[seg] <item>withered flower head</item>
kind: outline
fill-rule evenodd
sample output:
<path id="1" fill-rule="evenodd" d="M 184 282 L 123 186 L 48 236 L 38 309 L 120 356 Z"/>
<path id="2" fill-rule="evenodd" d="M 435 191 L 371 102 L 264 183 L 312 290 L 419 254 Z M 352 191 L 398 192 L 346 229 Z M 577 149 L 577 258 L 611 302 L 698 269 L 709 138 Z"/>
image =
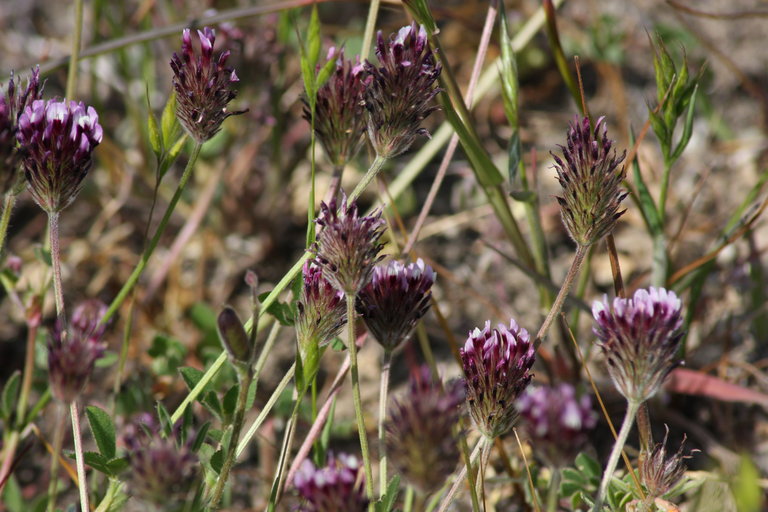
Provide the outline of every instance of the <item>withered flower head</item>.
<path id="1" fill-rule="evenodd" d="M 430 307 L 431 289 L 435 276 L 433 269 L 419 258 L 417 262 L 404 265 L 396 261 L 376 266 L 371 280 L 359 293 L 356 302 L 356 308 L 370 331 L 387 352 L 393 351 L 405 341 L 419 321 Z"/>
<path id="2" fill-rule="evenodd" d="M 332 164 L 337 168 L 343 168 L 359 151 L 365 140 L 366 123 L 363 108 L 363 93 L 369 80 L 357 56 L 357 63 L 344 58 L 344 51 L 331 48 L 327 59 L 336 59 L 335 70 L 326 83 L 318 90 L 315 111 L 315 133 L 322 144 Z M 308 122 L 311 120 L 311 114 L 307 100 L 303 99 L 304 104 L 303 115 Z"/>
<path id="3" fill-rule="evenodd" d="M 319 216 L 316 221 L 319 227 L 313 249 L 315 255 L 314 262 L 323 269 L 323 275 L 335 287 L 346 294 L 356 294 L 370 281 L 375 265 L 384 257 L 380 255 L 383 245 L 379 241 L 384 231 L 385 223 L 379 212 L 369 216 L 360 217 L 356 203 L 348 203 L 345 195 L 338 210 L 336 200 L 332 199 L 329 204 L 321 203 Z"/>
<path id="4" fill-rule="evenodd" d="M 592 310 L 596 322 L 593 330 L 599 340 L 599 345 L 607 361 L 609 372 L 618 390 L 631 402 L 641 403 L 655 394 L 671 371 L 681 363 L 676 356 L 683 334 L 680 330 L 683 320 L 681 312 L 682 304 L 674 292 L 652 287 L 647 290 L 639 288 L 631 298 L 615 298 L 611 305 L 606 297 L 603 301 L 594 301 Z"/>
<path id="5" fill-rule="evenodd" d="M 619 210 L 620 204 L 628 193 L 620 188 L 625 175 L 625 169 L 621 166 L 627 151 L 618 156 L 612 148 L 613 142 L 607 138 L 604 117 L 600 117 L 596 123 L 593 136 L 588 116 L 580 120 L 576 119 L 569 127 L 566 146 L 559 146 L 563 152 L 563 159 L 553 154 L 558 180 L 563 190 L 562 195 L 557 197 L 563 221 L 571 237 L 579 246 L 588 246 L 597 242 L 612 231 L 618 218 L 625 212 Z"/>
<path id="6" fill-rule="evenodd" d="M 19 172 L 21 156 L 23 148 L 19 147 L 17 140 L 18 125 L 19 117 L 27 105 L 40 98 L 42 88 L 39 78 L 39 68 L 34 68 L 26 86 L 22 91 L 20 80 L 15 80 L 12 72 L 9 80 L 6 94 L 0 94 L 0 193 L 8 192 L 15 188 Z"/>
<path id="7" fill-rule="evenodd" d="M 200 55 L 196 54 L 192 43 L 190 29 L 183 29 L 181 55 L 174 53 L 170 63 L 173 73 L 173 83 L 177 96 L 177 115 L 181 123 L 193 139 L 199 143 L 203 143 L 213 137 L 219 130 L 226 117 L 243 113 L 247 110 L 231 112 L 227 110 L 227 104 L 236 97 L 236 91 L 232 88 L 232 84 L 239 81 L 234 69 L 225 65 L 230 53 L 227 49 L 214 58 L 213 51 L 216 33 L 206 26 L 202 31 L 197 31 L 200 44 Z"/>
<path id="8" fill-rule="evenodd" d="M 483 330 L 476 328 L 470 332 L 467 340 L 460 352 L 464 371 L 470 412 L 477 427 L 487 438 L 492 439 L 505 434 L 513 425 L 517 416 L 515 402 L 528 385 L 533 375 L 530 370 L 535 360 L 535 349 L 528 332 L 511 319 L 509 328 L 500 323 L 494 330 L 490 326 L 490 321 L 486 322 Z"/>
<path id="9" fill-rule="evenodd" d="M 640 479 L 647 491 L 649 498 L 659 498 L 667 494 L 680 482 L 686 471 L 684 460 L 691 458 L 690 454 L 684 456 L 684 445 L 686 440 L 684 436 L 678 451 L 668 457 L 666 447 L 669 431 L 667 426 L 663 442 L 658 444 L 640 460 L 639 471 Z M 698 451 L 694 449 L 691 453 Z"/>
<path id="10" fill-rule="evenodd" d="M 537 454 L 548 464 L 559 467 L 570 463 L 588 441 L 588 431 L 597 425 L 597 416 L 592 406 L 589 396 L 585 394 L 578 399 L 573 385 L 562 383 L 556 387 L 542 386 L 534 388 L 530 387 L 525 391 L 517 402 L 517 408 Z"/>
<path id="11" fill-rule="evenodd" d="M 94 108 L 76 101 L 36 100 L 26 107 L 19 117 L 18 139 L 24 150 L 22 162 L 30 193 L 40 207 L 50 214 L 59 212 L 71 203 L 80 191 L 84 179 L 92 165 L 92 152 L 101 141 L 103 134 L 98 115 Z"/>
<path id="12" fill-rule="evenodd" d="M 316 468 L 309 459 L 305 459 L 300 466 L 294 479 L 294 483 L 303 502 L 299 509 L 300 512 L 364 512 L 369 505 L 364 492 L 364 483 L 361 464 L 355 456 L 343 454 L 337 456 L 330 455 L 326 466 L 322 468 Z"/>
<path id="13" fill-rule="evenodd" d="M 93 372 L 95 361 L 103 355 L 105 348 L 102 339 L 106 326 L 99 322 L 106 311 L 106 306 L 99 301 L 89 300 L 78 306 L 74 311 L 69 325 L 65 327 L 63 318 L 58 319 L 54 327 L 48 347 L 49 352 L 48 356 L 49 376 L 52 393 L 58 399 L 68 404 L 74 401 L 80 395 Z"/>
<path id="14" fill-rule="evenodd" d="M 365 68 L 372 78 L 366 89 L 364 102 L 367 113 L 369 137 L 377 154 L 384 158 L 393 158 L 408 150 L 418 135 L 430 136 L 420 123 L 438 108 L 432 101 L 440 91 L 434 84 L 441 72 L 441 67 L 429 45 L 426 30 L 415 23 L 402 28 L 385 42 L 382 32 L 378 32 L 375 52 L 379 61 L 380 68 L 366 60 Z"/>
<path id="15" fill-rule="evenodd" d="M 386 426 L 387 435 L 386 442 L 387 454 L 394 466 L 409 482 L 426 495 L 440 488 L 456 467 L 460 455 L 456 435 L 456 429 L 460 413 L 460 407 L 464 400 L 464 386 L 460 379 L 447 383 L 444 389 L 439 383 L 433 381 L 431 372 L 427 366 L 422 366 L 411 378 L 409 391 L 399 400 L 394 400 L 389 410 L 389 416 Z"/>

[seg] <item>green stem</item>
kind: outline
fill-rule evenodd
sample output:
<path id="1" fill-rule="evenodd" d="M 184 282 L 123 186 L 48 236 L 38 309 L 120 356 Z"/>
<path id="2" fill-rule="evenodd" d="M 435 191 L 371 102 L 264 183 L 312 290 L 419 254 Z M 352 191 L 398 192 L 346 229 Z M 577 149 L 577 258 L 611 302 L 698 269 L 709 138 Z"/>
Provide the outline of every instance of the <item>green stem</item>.
<path id="1" fill-rule="evenodd" d="M 672 164 L 670 161 L 666 161 L 665 163 L 659 198 L 658 205 L 658 212 L 661 226 L 663 227 L 666 214 L 666 205 L 668 194 Z"/>
<path id="2" fill-rule="evenodd" d="M 101 321 L 102 324 L 106 323 L 115 313 L 122 304 L 136 284 L 165 230 L 172 214 L 183 192 L 185 186 L 190 177 L 196 161 L 200 153 L 202 143 L 196 142 L 175 192 L 159 224 L 155 233 L 137 266 L 107 310 Z"/>
<path id="3" fill-rule="evenodd" d="M 368 13 L 363 39 L 361 53 L 361 59 L 364 60 L 368 58 L 375 28 L 377 16 L 379 8 L 380 0 L 371 0 Z"/>
<path id="4" fill-rule="evenodd" d="M 3 202 L 3 209 L 2 214 L 0 217 L 0 255 L 2 255 L 9 225 L 12 210 L 15 203 L 15 196 L 11 191 L 5 194 Z"/>
<path id="5" fill-rule="evenodd" d="M 228 447 L 225 459 L 218 477 L 210 504 L 211 508 L 215 510 L 218 506 L 231 470 L 236 460 L 236 450 L 243 425 L 248 393 L 254 374 L 251 366 L 246 370 L 238 369 L 238 379 L 239 387 L 234 420 L 232 424 L 232 435 Z"/>
<path id="6" fill-rule="evenodd" d="M 56 508 L 57 487 L 58 479 L 59 455 L 62 448 L 65 424 L 64 421 L 65 417 L 65 413 L 63 404 L 57 404 L 55 414 L 55 429 L 52 450 L 52 457 L 50 469 L 50 478 L 48 492 L 48 512 L 55 512 Z"/>
<path id="7" fill-rule="evenodd" d="M 578 245 L 574 258 L 558 294 L 548 314 L 538 332 L 535 339 L 537 344 L 540 344 L 557 315 L 560 311 L 575 278 L 578 274 L 580 270 L 585 257 L 588 252 L 588 247 L 580 245 Z"/>
<path id="8" fill-rule="evenodd" d="M 59 233 L 59 212 L 52 212 L 48 214 L 49 224 L 49 229 L 51 256 L 53 271 L 53 280 L 55 301 L 57 316 L 61 318 L 65 314 L 61 274 L 60 254 Z"/>
<path id="9" fill-rule="evenodd" d="M 353 394 L 353 399 L 360 442 L 362 459 L 364 464 L 366 495 L 372 501 L 374 496 L 371 465 L 366 431 L 363 414 L 359 380 L 359 374 L 357 356 L 357 350 L 355 336 L 355 311 L 354 307 L 355 295 L 352 293 L 346 292 L 348 331 L 348 348 L 350 352 L 350 370 Z"/>
<path id="10" fill-rule="evenodd" d="M 79 492 L 82 511 L 90 511 L 89 500 L 85 470 L 82 442 L 82 438 L 79 420 L 79 414 L 76 399 L 70 403 L 70 412 L 74 442 Z"/>
<path id="11" fill-rule="evenodd" d="M 284 481 L 283 478 L 295 431 L 295 426 L 303 397 L 297 394 L 291 415 L 286 425 L 286 430 L 284 435 L 280 453 L 278 463 L 271 490 L 268 508 L 268 512 L 274 512 L 281 498 Z"/>
<path id="12" fill-rule="evenodd" d="M 387 159 L 377 155 L 366 173 L 362 179 L 357 185 L 349 197 L 349 202 L 355 201 L 377 175 L 383 166 Z"/>
<path id="13" fill-rule="evenodd" d="M 387 464 L 385 434 L 385 430 L 384 426 L 386 418 L 386 411 L 389 383 L 390 371 L 392 356 L 391 351 L 385 351 L 383 357 L 381 373 L 379 404 L 378 433 L 378 439 L 380 462 L 379 468 L 380 484 L 380 497 L 384 496 L 387 490 Z"/>
<path id="14" fill-rule="evenodd" d="M 592 512 L 600 512 L 605 498 L 608 486 L 615 470 L 620 456 L 634 421 L 638 408 L 640 404 L 633 401 L 628 401 L 626 414 L 622 425 L 617 437 L 604 472 L 597 497 Z"/>
<path id="15" fill-rule="evenodd" d="M 558 508 L 559 498 L 560 470 L 555 467 L 551 468 L 552 474 L 550 481 L 548 490 L 547 503 L 547 512 L 556 512 Z"/>
<path id="16" fill-rule="evenodd" d="M 75 0 L 74 4 L 75 8 L 75 21 L 74 26 L 71 57 L 70 58 L 66 89 L 66 98 L 72 100 L 76 89 L 81 42 L 83 23 L 83 0 Z"/>
<path id="17" fill-rule="evenodd" d="M 310 247 L 314 239 L 315 231 L 315 225 L 314 221 L 315 215 L 315 204 L 316 166 L 315 149 L 316 145 L 315 122 L 315 107 L 312 108 L 310 123 L 310 159 L 311 175 L 309 195 L 307 209 L 307 219 L 306 248 Z"/>
<path id="18" fill-rule="evenodd" d="M 413 508 L 414 496 L 414 489 L 412 485 L 408 485 L 406 488 L 406 491 L 404 499 L 403 512 L 412 512 Z"/>
<path id="19" fill-rule="evenodd" d="M 16 429 L 20 431 L 25 426 L 26 413 L 26 409 L 31 388 L 35 366 L 35 347 L 38 328 L 36 324 L 27 325 L 28 327 L 24 372 L 17 408 L 16 416 Z"/>
<path id="20" fill-rule="evenodd" d="M 485 438 L 482 438 L 476 445 L 471 454 L 468 460 L 461 468 L 458 473 L 453 485 L 443 499 L 437 512 L 445 512 L 452 502 L 467 473 L 467 467 L 473 465 L 477 458 L 480 454 L 486 442 Z M 470 482 L 470 486 L 474 483 Z"/>

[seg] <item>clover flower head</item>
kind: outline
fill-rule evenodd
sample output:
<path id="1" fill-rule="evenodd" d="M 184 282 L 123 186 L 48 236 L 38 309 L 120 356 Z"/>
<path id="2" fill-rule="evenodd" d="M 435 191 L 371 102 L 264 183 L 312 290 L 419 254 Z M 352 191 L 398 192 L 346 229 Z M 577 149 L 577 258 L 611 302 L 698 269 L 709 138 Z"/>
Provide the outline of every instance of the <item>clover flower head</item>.
<path id="1" fill-rule="evenodd" d="M 300 346 L 315 341 L 321 346 L 325 345 L 337 336 L 346 322 L 346 306 L 344 293 L 335 288 L 325 277 L 323 268 L 311 262 L 306 262 L 303 268 L 303 284 L 297 306 L 296 328 Z"/>
<path id="2" fill-rule="evenodd" d="M 362 467 L 360 461 L 354 455 L 341 454 L 329 456 L 325 467 L 317 468 L 309 459 L 305 459 L 300 466 L 294 479 L 294 484 L 303 502 L 299 509 L 300 512 L 363 512 L 367 510 L 368 502 L 364 494 Z"/>
<path id="3" fill-rule="evenodd" d="M 14 79 L 13 72 L 10 77 L 5 94 L 0 93 L 0 167 L 2 171 L 0 178 L 0 193 L 4 193 L 15 188 L 24 148 L 19 145 L 17 139 L 19 117 L 27 105 L 40 98 L 42 88 L 39 78 L 39 68 L 34 68 L 25 88 L 21 88 L 21 80 Z"/>

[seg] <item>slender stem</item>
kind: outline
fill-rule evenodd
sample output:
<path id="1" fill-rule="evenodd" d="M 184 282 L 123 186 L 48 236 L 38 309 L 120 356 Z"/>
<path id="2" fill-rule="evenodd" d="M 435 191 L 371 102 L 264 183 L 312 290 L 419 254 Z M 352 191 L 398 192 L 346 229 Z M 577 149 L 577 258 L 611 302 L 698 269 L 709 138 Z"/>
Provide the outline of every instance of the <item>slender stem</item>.
<path id="1" fill-rule="evenodd" d="M 334 166 L 334 168 L 328 190 L 324 200 L 327 205 L 333 200 L 337 199 L 341 185 L 344 168 L 343 166 Z"/>
<path id="2" fill-rule="evenodd" d="M 82 441 L 79 419 L 79 414 L 76 399 L 70 403 L 70 412 L 75 450 L 76 463 L 78 479 L 78 484 L 81 506 L 81 510 L 86 512 L 90 510 L 83 452 Z"/>
<path id="3" fill-rule="evenodd" d="M 467 466 L 472 465 L 480 454 L 483 447 L 486 444 L 485 437 L 478 442 L 470 456 L 468 463 L 463 465 L 462 466 L 452 486 L 449 491 L 443 499 L 437 512 L 445 512 L 452 502 L 467 473 Z"/>
<path id="4" fill-rule="evenodd" d="M 349 202 L 355 201 L 377 175 L 383 166 L 387 159 L 377 155 L 366 173 L 362 179 L 357 185 L 349 197 Z"/>
<path id="5" fill-rule="evenodd" d="M 107 310 L 101 321 L 102 324 L 107 322 L 116 312 L 136 284 L 148 262 L 166 228 L 172 214 L 183 192 L 184 187 L 189 179 L 201 149 L 202 143 L 196 142 L 175 192 L 159 224 L 155 233 L 137 266 Z"/>
<path id="6" fill-rule="evenodd" d="M 559 312 L 569 292 L 573 282 L 580 270 L 585 257 L 588 251 L 588 247 L 580 245 L 578 245 L 574 258 L 558 294 L 544 322 L 536 335 L 536 343 L 540 344 L 543 338 L 546 334 L 549 328 Z"/>
<path id="7" fill-rule="evenodd" d="M 23 428 L 26 417 L 26 408 L 32 383 L 32 380 L 35 367 L 35 346 L 38 328 L 37 324 L 30 324 L 28 327 L 24 372 L 17 408 L 16 426 L 18 431 Z"/>
<path id="8" fill-rule="evenodd" d="M 285 472 L 286 464 L 289 457 L 295 431 L 295 426 L 303 397 L 296 394 L 293 411 L 286 425 L 286 430 L 284 435 L 276 471 L 271 489 L 269 504 L 267 508 L 268 512 L 274 512 L 280 500 L 284 484 L 283 476 Z"/>
<path id="9" fill-rule="evenodd" d="M 314 239 L 315 227 L 314 219 L 315 215 L 316 176 L 316 155 L 315 151 L 316 145 L 315 120 L 316 112 L 314 106 L 316 99 L 316 95 L 311 100 L 313 104 L 310 121 L 310 175 L 310 185 L 307 209 L 307 222 L 306 247 L 310 247 Z"/>
<path id="10" fill-rule="evenodd" d="M 363 60 L 367 59 L 369 55 L 378 12 L 379 8 L 380 0 L 371 0 L 363 38 L 362 47 L 360 55 Z"/>
<path id="11" fill-rule="evenodd" d="M 666 206 L 672 163 L 667 156 L 665 163 L 659 198 L 658 205 L 658 212 L 661 226 L 663 227 L 666 214 Z"/>
<path id="12" fill-rule="evenodd" d="M 653 438 L 652 434 L 650 416 L 647 402 L 642 402 L 639 407 L 637 413 L 636 422 L 638 429 L 640 444 L 640 456 L 644 457 L 645 453 L 650 450 L 653 445 Z"/>
<path id="13" fill-rule="evenodd" d="M 560 471 L 558 467 L 551 467 L 552 475 L 550 481 L 548 490 L 547 503 L 547 512 L 556 512 L 558 508 L 559 498 Z"/>
<path id="14" fill-rule="evenodd" d="M 406 491 L 404 499 L 403 512 L 412 512 L 413 508 L 414 496 L 414 490 L 413 486 L 409 485 L 406 487 Z"/>
<path id="15" fill-rule="evenodd" d="M 57 492 L 59 457 L 62 448 L 65 424 L 64 422 L 65 416 L 65 411 L 62 404 L 57 404 L 55 414 L 56 418 L 55 423 L 55 429 L 52 450 L 52 457 L 50 469 L 50 477 L 48 493 L 48 512 L 55 512 L 55 507 Z"/>
<path id="16" fill-rule="evenodd" d="M 215 510 L 220 502 L 230 471 L 236 460 L 236 450 L 243 425 L 248 393 L 254 374 L 250 366 L 247 370 L 242 370 L 238 369 L 238 375 L 239 387 L 234 420 L 232 424 L 232 435 L 228 447 L 226 456 L 213 491 L 213 496 L 210 503 L 211 508 Z"/>
<path id="17" fill-rule="evenodd" d="M 51 254 L 53 273 L 54 292 L 57 316 L 62 318 L 65 314 L 61 274 L 60 255 L 59 232 L 59 212 L 52 212 L 48 214 L 49 224 L 49 230 Z"/>
<path id="18" fill-rule="evenodd" d="M 616 467 L 629 433 L 633 424 L 636 413 L 640 404 L 633 401 L 628 401 L 626 414 L 622 425 L 617 437 L 604 472 L 597 497 L 593 508 L 593 512 L 600 512 L 605 498 L 608 486 Z"/>
<path id="19" fill-rule="evenodd" d="M 481 452 L 478 470 L 478 478 L 475 487 L 477 494 L 483 498 L 483 510 L 486 510 L 485 493 L 485 474 L 491 451 L 493 444 L 493 440 L 485 438 Z"/>
<path id="20" fill-rule="evenodd" d="M 2 255 L 9 225 L 12 210 L 15 203 L 15 196 L 11 191 L 5 194 L 3 202 L 3 209 L 2 214 L 0 217 L 0 255 Z"/>
<path id="21" fill-rule="evenodd" d="M 14 428 L 8 436 L 3 438 L 4 443 L 2 451 L 0 454 L 0 460 L 2 460 L 2 464 L 0 466 L 0 497 L 2 495 L 5 485 L 10 478 L 10 475 L 13 469 L 15 455 L 20 439 L 20 432 Z"/>
<path id="22" fill-rule="evenodd" d="M 378 438 L 380 462 L 379 466 L 380 486 L 380 497 L 384 496 L 387 490 L 387 464 L 385 434 L 385 430 L 384 426 L 386 417 L 386 410 L 389 382 L 390 371 L 392 355 L 390 350 L 384 352 L 382 364 L 379 401 Z"/>
<path id="23" fill-rule="evenodd" d="M 75 19 L 72 46 L 72 51 L 70 59 L 66 89 L 66 99 L 72 100 L 75 92 L 77 82 L 78 66 L 80 52 L 83 23 L 83 0 L 75 0 Z"/>
<path id="24" fill-rule="evenodd" d="M 355 311 L 354 307 L 355 295 L 352 293 L 346 293 L 347 314 L 348 328 L 348 348 L 350 352 L 350 370 L 353 394 L 353 399 L 360 441 L 361 453 L 363 460 L 365 472 L 365 479 L 366 495 L 372 501 L 374 496 L 371 465 L 366 430 L 364 420 L 360 390 L 356 343 L 355 336 Z"/>
<path id="25" fill-rule="evenodd" d="M 613 234 L 608 234 L 606 237 L 606 244 L 608 251 L 609 259 L 614 282 L 614 289 L 616 297 L 624 297 L 625 295 L 624 285 L 617 251 Z"/>

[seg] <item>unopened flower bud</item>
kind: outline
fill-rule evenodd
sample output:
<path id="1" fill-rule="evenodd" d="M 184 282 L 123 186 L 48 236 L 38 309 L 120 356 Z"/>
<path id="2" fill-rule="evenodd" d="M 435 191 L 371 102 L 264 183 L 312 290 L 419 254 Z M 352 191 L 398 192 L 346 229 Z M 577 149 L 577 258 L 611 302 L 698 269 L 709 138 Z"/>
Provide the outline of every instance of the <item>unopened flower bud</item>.
<path id="1" fill-rule="evenodd" d="M 225 307 L 218 316 L 217 321 L 217 328 L 220 339 L 232 363 L 235 364 L 246 365 L 251 363 L 253 359 L 253 348 L 251 345 L 251 340 L 237 314 L 231 307 Z"/>

